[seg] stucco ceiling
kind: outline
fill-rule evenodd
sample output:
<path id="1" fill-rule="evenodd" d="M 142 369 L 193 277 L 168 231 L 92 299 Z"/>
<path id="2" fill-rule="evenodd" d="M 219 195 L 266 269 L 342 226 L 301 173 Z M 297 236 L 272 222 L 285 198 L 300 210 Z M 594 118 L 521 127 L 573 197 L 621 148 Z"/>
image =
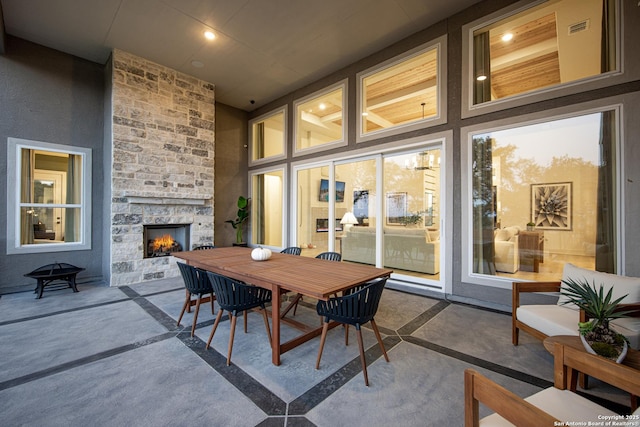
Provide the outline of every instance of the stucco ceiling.
<path id="1" fill-rule="evenodd" d="M 472 5 L 478 0 L 244 0 L 0 0 L 6 33 L 89 60 L 105 64 L 113 47 L 123 50 L 215 84 L 217 101 L 245 110 L 250 111 L 302 86 L 342 68 Z M 212 30 L 218 36 L 211 42 L 202 37 L 205 30 Z M 201 63 L 202 67 L 194 67 L 194 61 Z"/>

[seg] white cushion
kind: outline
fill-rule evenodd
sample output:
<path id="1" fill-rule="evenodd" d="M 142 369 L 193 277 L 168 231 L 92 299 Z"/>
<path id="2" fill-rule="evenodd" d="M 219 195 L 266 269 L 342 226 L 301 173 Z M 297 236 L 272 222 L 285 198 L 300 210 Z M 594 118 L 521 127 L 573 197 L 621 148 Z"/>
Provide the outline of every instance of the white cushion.
<path id="1" fill-rule="evenodd" d="M 517 319 L 523 323 L 549 336 L 564 335 L 571 335 L 578 336 L 579 311 L 574 310 L 561 306 L 549 304 L 547 305 L 524 305 L 517 308 L 516 313 Z"/>
<path id="2" fill-rule="evenodd" d="M 612 296 L 613 300 L 628 294 L 622 303 L 633 303 L 640 302 L 640 278 L 617 275 L 579 268 L 572 264 L 566 263 L 563 270 L 562 281 L 569 278 L 577 282 L 582 282 L 586 281 L 591 286 L 595 285 L 597 291 L 602 283 L 604 287 L 604 293 L 608 292 L 609 288 L 613 287 Z M 562 304 L 569 299 L 561 295 L 558 301 L 559 305 L 576 308 L 574 304 Z M 563 282 L 562 288 L 566 288 Z"/>
<path id="3" fill-rule="evenodd" d="M 552 387 L 541 391 L 525 399 L 527 401 L 552 416 L 561 421 L 588 422 L 590 421 L 595 423 L 602 422 L 602 416 L 614 416 L 618 414 L 603 407 L 579 395 L 568 390 L 560 390 L 554 387 Z M 510 426 L 514 425 L 505 420 L 497 414 L 493 414 L 480 420 L 480 426 L 484 427 L 503 426 Z"/>

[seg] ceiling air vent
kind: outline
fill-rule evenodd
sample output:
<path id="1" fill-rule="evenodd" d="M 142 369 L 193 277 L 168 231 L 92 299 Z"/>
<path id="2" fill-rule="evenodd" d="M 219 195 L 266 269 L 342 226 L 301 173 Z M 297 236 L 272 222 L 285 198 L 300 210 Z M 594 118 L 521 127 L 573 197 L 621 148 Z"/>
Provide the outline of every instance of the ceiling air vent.
<path id="1" fill-rule="evenodd" d="M 572 35 L 589 29 L 589 19 L 587 19 L 573 24 L 568 27 L 568 35 Z"/>

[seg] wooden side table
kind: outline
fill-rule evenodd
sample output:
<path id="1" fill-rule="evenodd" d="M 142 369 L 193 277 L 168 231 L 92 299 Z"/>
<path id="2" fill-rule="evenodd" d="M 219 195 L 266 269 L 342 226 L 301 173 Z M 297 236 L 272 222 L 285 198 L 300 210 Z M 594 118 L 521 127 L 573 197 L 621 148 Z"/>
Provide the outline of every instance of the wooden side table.
<path id="1" fill-rule="evenodd" d="M 546 350 L 553 354 L 554 343 L 557 343 L 580 350 L 586 353 L 586 351 L 579 336 L 563 336 L 552 336 L 544 339 L 543 343 Z M 622 364 L 637 370 L 640 370 L 640 351 L 628 348 L 627 354 Z M 568 373 L 568 383 L 571 391 L 576 391 L 577 385 L 578 373 L 571 368 Z M 638 408 L 638 403 L 637 396 L 631 395 L 630 405 L 633 412 Z M 603 381 L 607 382 L 604 378 Z"/>
<path id="2" fill-rule="evenodd" d="M 520 266 L 520 270 L 531 272 L 539 272 L 539 264 L 544 261 L 544 231 L 520 231 L 518 235 L 518 243 Z"/>

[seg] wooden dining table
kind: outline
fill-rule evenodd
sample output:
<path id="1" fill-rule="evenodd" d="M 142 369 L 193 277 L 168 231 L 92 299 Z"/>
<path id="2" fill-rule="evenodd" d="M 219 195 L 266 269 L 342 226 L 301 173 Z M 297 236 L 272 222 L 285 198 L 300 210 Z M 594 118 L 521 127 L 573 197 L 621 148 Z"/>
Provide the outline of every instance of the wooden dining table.
<path id="1" fill-rule="evenodd" d="M 377 278 L 389 277 L 394 270 L 383 268 L 377 268 L 369 265 L 330 261 L 309 257 L 275 253 L 266 261 L 254 261 L 251 257 L 252 248 L 236 247 L 225 247 L 202 251 L 189 251 L 173 253 L 172 255 L 185 261 L 190 265 L 270 290 L 272 294 L 271 316 L 272 320 L 272 363 L 280 366 L 282 354 L 321 334 L 322 327 L 307 325 L 287 317 L 281 318 L 280 303 L 283 293 L 292 292 L 320 300 L 325 300 L 342 291 Z M 304 333 L 286 342 L 281 343 L 281 320 L 299 329 Z"/>

